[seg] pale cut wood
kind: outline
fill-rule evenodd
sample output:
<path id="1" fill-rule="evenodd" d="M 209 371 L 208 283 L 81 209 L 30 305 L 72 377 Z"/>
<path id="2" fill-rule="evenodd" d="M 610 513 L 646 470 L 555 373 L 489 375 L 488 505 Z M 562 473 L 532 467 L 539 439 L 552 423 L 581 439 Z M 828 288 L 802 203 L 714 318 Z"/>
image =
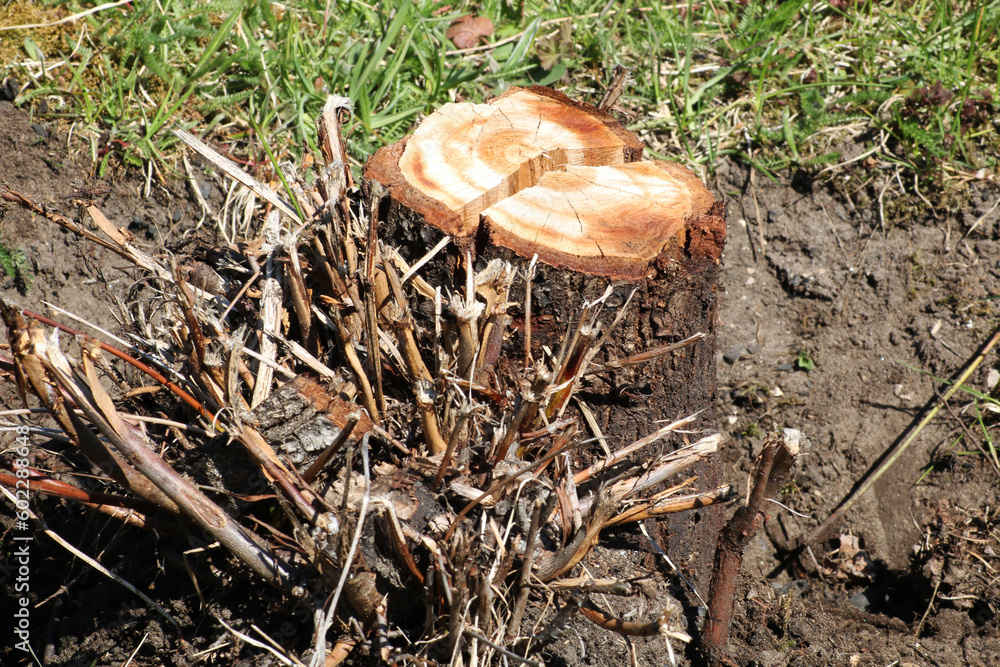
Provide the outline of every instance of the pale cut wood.
<path id="1" fill-rule="evenodd" d="M 276 255 L 280 247 L 280 219 L 276 210 L 272 210 L 266 215 L 263 233 L 265 241 L 261 249 L 267 256 L 263 279 L 261 302 L 261 310 L 258 322 L 261 333 L 260 340 L 260 355 L 268 362 L 259 364 L 251 404 L 251 410 L 260 405 L 270 394 L 274 371 L 273 363 L 277 356 L 277 339 L 273 334 L 279 333 L 282 308 L 282 292 L 276 264 Z"/>
<path id="2" fill-rule="evenodd" d="M 607 113 L 575 102 L 550 89 L 535 87 L 513 90 L 485 104 L 447 104 L 427 118 L 406 141 L 378 152 L 366 167 L 366 176 L 389 187 L 391 198 L 464 246 L 489 241 L 529 258 L 536 254 L 550 266 L 617 278 L 643 279 L 654 260 L 677 259 L 697 218 L 712 214 L 713 197 L 689 169 L 670 163 L 641 161 L 642 143 Z"/>
<path id="3" fill-rule="evenodd" d="M 565 105 L 561 100 L 526 90 L 519 90 L 486 104 L 446 104 L 421 123 L 408 143 L 399 164 L 403 177 L 424 195 L 437 200 L 459 215 L 459 226 L 447 232 L 460 236 L 469 234 L 479 225 L 478 215 L 488 207 L 523 189 L 534 186 L 543 174 L 568 164 L 587 165 L 624 164 L 624 141 L 596 117 L 579 108 Z"/>
<path id="4" fill-rule="evenodd" d="M 481 213 L 491 232 L 491 240 L 527 257 L 541 247 L 549 249 L 546 262 L 555 266 L 587 271 L 587 266 L 600 261 L 606 262 L 606 273 L 640 277 L 655 257 L 668 248 L 682 246 L 686 237 L 685 223 L 692 210 L 707 211 L 715 201 L 690 170 L 670 163 L 638 162 L 624 165 L 593 167 L 567 165 L 564 171 L 555 171 L 544 174 L 537 185 L 500 202 Z"/>

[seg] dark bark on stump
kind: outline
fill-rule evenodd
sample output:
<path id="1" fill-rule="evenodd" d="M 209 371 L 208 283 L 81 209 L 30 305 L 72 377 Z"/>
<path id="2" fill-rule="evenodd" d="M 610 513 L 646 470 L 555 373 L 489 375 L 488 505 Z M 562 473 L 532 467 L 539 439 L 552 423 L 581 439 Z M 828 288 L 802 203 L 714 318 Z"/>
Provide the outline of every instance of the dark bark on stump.
<path id="1" fill-rule="evenodd" d="M 577 322 L 584 302 L 599 299 L 609 284 L 615 285 L 600 321 L 609 325 L 635 287 L 629 310 L 594 362 L 620 359 L 703 332 L 705 339 L 644 364 L 599 373 L 586 378 L 575 394 L 591 408 L 612 452 L 656 430 L 656 420 L 675 420 L 703 409 L 694 428 L 715 431 L 717 303 L 722 291 L 718 281 L 719 263 L 725 240 L 725 206 L 714 199 L 688 170 L 673 164 L 659 167 L 693 192 L 679 220 L 662 221 L 665 236 L 661 248 L 646 261 L 630 257 L 624 261 L 610 255 L 588 259 L 569 257 L 564 247 L 549 255 L 556 267 L 539 260 L 532 286 L 531 325 L 533 359 L 543 358 L 543 344 L 557 354 L 569 327 Z M 466 253 L 471 253 L 477 270 L 496 257 L 510 262 L 519 270 L 510 292 L 512 328 L 490 377 L 496 391 L 516 395 L 518 387 L 503 384 L 524 364 L 524 275 L 531 258 L 501 245 L 510 235 L 491 226 L 485 214 L 478 225 L 461 227 L 458 216 L 435 212 L 442 207 L 415 190 L 398 168 L 408 144 L 406 140 L 379 151 L 367 164 L 364 176 L 388 189 L 378 236 L 398 248 L 410 264 L 420 259 L 444 236 L 434 219 L 444 216 L 448 220 L 440 226 L 452 234 L 454 242 L 419 272 L 430 283 L 454 294 L 464 291 Z M 661 539 L 673 561 L 705 592 L 721 518 L 715 506 L 673 516 L 657 524 Z M 557 101 L 589 114 L 623 142 L 624 163 L 639 161 L 638 140 L 612 118 L 592 108 L 572 103 L 557 93 L 544 92 L 547 102 Z M 721 475 L 713 458 L 696 467 L 699 492 L 719 486 Z M 410 304 L 419 321 L 432 326 L 433 309 L 426 299 L 414 299 Z M 596 443 L 587 451 L 577 450 L 580 468 L 601 452 Z M 645 452 L 643 460 L 655 460 L 656 452 Z M 635 224 L 656 227 L 647 217 Z"/>

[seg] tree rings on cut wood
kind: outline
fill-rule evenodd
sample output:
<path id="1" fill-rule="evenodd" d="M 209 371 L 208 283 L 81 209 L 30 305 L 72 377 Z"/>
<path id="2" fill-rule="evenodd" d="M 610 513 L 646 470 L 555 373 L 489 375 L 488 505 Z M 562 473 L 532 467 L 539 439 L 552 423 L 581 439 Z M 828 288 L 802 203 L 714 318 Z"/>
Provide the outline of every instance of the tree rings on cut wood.
<path id="1" fill-rule="evenodd" d="M 725 225 L 712 195 L 689 169 L 672 163 L 642 161 L 642 143 L 611 116 L 545 88 L 516 88 L 484 104 L 446 104 L 427 118 L 407 140 L 380 150 L 366 166 L 366 177 L 387 186 L 392 200 L 421 216 L 430 225 L 453 237 L 459 245 L 492 243 L 553 266 L 596 275 L 633 280 L 645 278 L 653 264 L 679 260 L 692 241 L 692 232 L 708 232 L 714 242 L 708 251 L 721 251 Z"/>

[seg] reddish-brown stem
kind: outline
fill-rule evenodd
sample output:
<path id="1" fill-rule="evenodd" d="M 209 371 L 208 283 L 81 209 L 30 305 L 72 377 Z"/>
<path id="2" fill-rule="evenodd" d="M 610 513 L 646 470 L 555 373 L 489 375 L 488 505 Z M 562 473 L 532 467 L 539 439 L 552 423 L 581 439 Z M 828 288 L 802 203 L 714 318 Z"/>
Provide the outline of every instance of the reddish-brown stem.
<path id="1" fill-rule="evenodd" d="M 746 505 L 738 509 L 719 535 L 709 594 L 708 611 L 702 638 L 703 646 L 711 664 L 719 664 L 724 661 L 734 607 L 737 582 L 745 548 L 757 533 L 766 519 L 765 503 L 779 492 L 799 452 L 799 432 L 789 429 L 772 433 L 767 439 L 753 466 L 752 485 Z"/>
<path id="2" fill-rule="evenodd" d="M 75 501 L 87 503 L 133 509 L 145 513 L 153 513 L 157 508 L 151 503 L 141 499 L 131 498 L 98 492 L 91 492 L 58 480 L 50 478 L 32 469 L 28 478 L 31 489 L 44 494 Z M 19 479 L 14 475 L 0 473 L 0 484 L 14 489 Z M 2 467 L 10 469 L 5 461 Z"/>
<path id="3" fill-rule="evenodd" d="M 558 389 L 554 392 L 550 401 L 545 410 L 546 418 L 551 419 L 560 414 L 564 406 L 574 392 L 575 385 L 584 366 L 590 346 L 596 332 L 588 328 L 586 332 L 581 332 L 579 337 L 575 339 L 575 345 L 567 355 L 567 359 L 553 383 Z"/>
<path id="4" fill-rule="evenodd" d="M 180 525 L 156 519 L 154 515 L 155 505 L 141 499 L 131 498 L 96 492 L 89 492 L 64 482 L 46 477 L 36 471 L 32 471 L 29 480 L 31 490 L 56 497 L 74 501 L 97 510 L 131 525 L 163 534 L 179 539 L 186 539 L 186 534 Z M 18 481 L 17 476 L 0 473 L 0 485 L 14 489 Z"/>
<path id="5" fill-rule="evenodd" d="M 603 628 L 625 636 L 651 637 L 659 634 L 662 626 L 660 619 L 650 622 L 631 622 L 622 620 L 607 613 L 588 602 L 579 608 L 582 614 L 596 624 Z"/>
<path id="6" fill-rule="evenodd" d="M 151 367 L 125 352 L 118 349 L 83 332 L 79 331 L 55 321 L 43 315 L 22 309 L 22 314 L 43 323 L 89 342 L 96 343 L 105 351 L 125 361 L 166 387 L 211 423 L 216 424 L 213 414 L 209 411 L 195 398 L 178 385 L 170 381 L 163 375 Z"/>

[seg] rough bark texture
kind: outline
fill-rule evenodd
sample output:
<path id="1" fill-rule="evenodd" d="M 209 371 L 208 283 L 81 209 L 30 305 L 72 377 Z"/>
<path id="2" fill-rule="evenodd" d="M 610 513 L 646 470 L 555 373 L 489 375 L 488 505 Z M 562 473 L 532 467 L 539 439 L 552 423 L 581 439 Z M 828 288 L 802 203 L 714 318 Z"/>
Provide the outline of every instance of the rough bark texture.
<path id="1" fill-rule="evenodd" d="M 353 413 L 359 416 L 359 426 L 354 433 L 363 434 L 371 429 L 371 421 L 357 407 L 326 387 L 305 376 L 300 376 L 273 392 L 255 412 L 259 429 L 266 440 L 295 465 L 300 465 L 313 458 L 338 436 Z"/>
<path id="2" fill-rule="evenodd" d="M 597 239 L 601 248 L 591 254 L 573 239 L 518 231 L 490 216 L 504 201 L 493 194 L 472 206 L 458 198 L 449 203 L 429 197 L 408 178 L 406 151 L 410 142 L 426 144 L 432 140 L 419 127 L 415 135 L 380 151 L 366 164 L 365 177 L 389 189 L 378 236 L 398 247 L 410 264 L 420 259 L 447 233 L 454 241 L 420 272 L 430 283 L 457 294 L 463 290 L 465 253 L 471 253 L 478 270 L 490 259 L 502 258 L 520 269 L 510 291 L 511 332 L 491 373 L 497 393 L 515 397 L 519 389 L 508 378 L 516 377 L 524 359 L 524 275 L 533 253 L 540 255 L 531 291 L 532 358 L 544 358 L 542 345 L 558 353 L 568 328 L 578 320 L 583 302 L 599 299 L 610 282 L 615 288 L 600 319 L 607 327 L 636 288 L 629 310 L 596 360 L 620 359 L 703 332 L 707 338 L 645 364 L 603 372 L 587 378 L 576 394 L 591 409 L 612 451 L 654 431 L 658 420 L 673 420 L 704 409 L 695 427 L 707 430 L 716 429 L 714 406 L 716 397 L 715 336 L 719 292 L 718 267 L 725 240 L 725 210 L 688 169 L 677 165 L 641 161 L 641 143 L 612 117 L 546 89 L 531 88 L 528 92 L 545 100 L 541 110 L 557 120 L 567 116 L 574 119 L 568 135 L 594 133 L 617 142 L 611 149 L 592 149 L 615 164 L 645 173 L 662 174 L 677 198 L 666 202 L 662 192 L 638 204 L 633 195 L 600 188 L 591 191 L 594 210 L 619 217 L 613 224 L 589 228 L 580 238 Z M 721 518 L 711 506 L 659 524 L 662 539 L 673 561 L 705 589 Z M 558 154 L 552 146 L 541 146 L 542 151 L 508 148 L 523 160 L 516 172 L 526 187 L 499 189 L 522 199 L 538 185 L 573 173 L 572 162 L 585 152 L 565 151 L 538 174 L 538 161 Z M 720 475 L 710 462 L 697 470 L 699 491 L 718 486 Z M 490 118 L 487 105 L 447 105 L 475 107 L 474 113 L 448 111 L 451 117 Z M 414 312 L 430 324 L 434 308 L 424 299 L 413 301 Z M 546 123 L 536 117 L 518 134 L 522 138 Z M 454 127 L 440 140 L 452 145 L 451 137 L 472 135 Z M 579 454 L 587 461 L 601 450 L 595 445 Z M 490 103 L 497 106 L 522 91 L 514 90 Z M 525 226 L 546 218 L 524 213 Z M 598 185 L 609 185 L 610 175 L 598 176 Z M 510 130 L 494 143 L 510 141 Z"/>

